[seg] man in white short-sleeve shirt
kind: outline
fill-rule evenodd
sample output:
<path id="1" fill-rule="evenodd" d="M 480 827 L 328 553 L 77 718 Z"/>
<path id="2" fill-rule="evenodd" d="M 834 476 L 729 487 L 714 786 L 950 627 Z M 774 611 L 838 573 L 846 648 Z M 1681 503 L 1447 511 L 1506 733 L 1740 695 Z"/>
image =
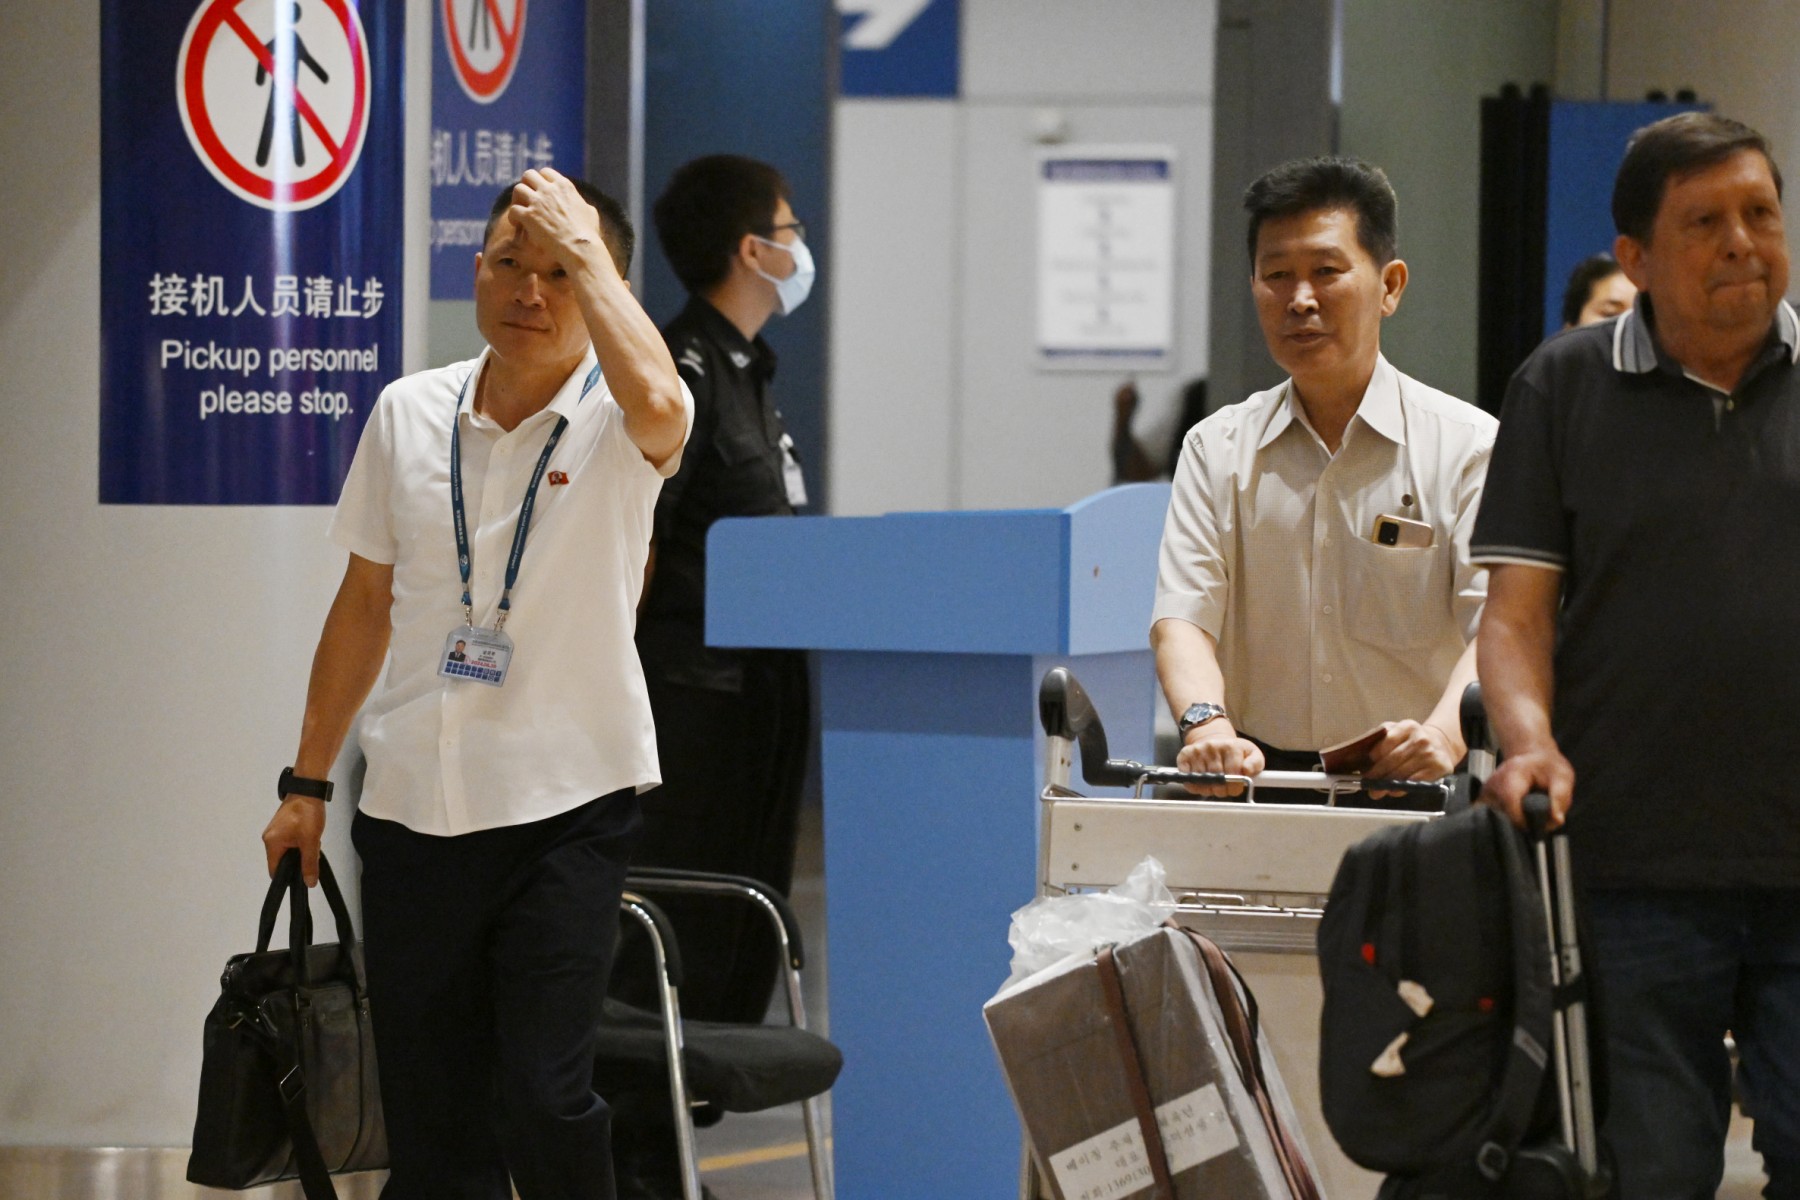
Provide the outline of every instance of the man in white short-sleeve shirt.
<path id="1" fill-rule="evenodd" d="M 610 968 L 624 871 L 641 822 L 637 794 L 659 782 L 654 729 L 632 635 L 657 493 L 680 461 L 692 405 L 660 335 L 623 282 L 634 236 L 623 210 L 609 198 L 552 170 L 533 171 L 497 198 L 475 269 L 476 320 L 489 346 L 478 359 L 405 377 L 385 390 L 366 427 L 330 532 L 351 557 L 315 654 L 299 751 L 281 780 L 282 804 L 263 835 L 270 867 L 297 847 L 308 884 L 315 882 L 330 767 L 365 696 L 361 743 L 369 766 L 352 833 L 362 864 L 364 942 L 391 1164 L 386 1200 L 613 1196 L 607 1108 L 593 1090 L 592 1041 Z"/>
<path id="2" fill-rule="evenodd" d="M 1382 728 L 1364 763 L 1369 778 L 1433 779 L 1450 774 L 1465 752 L 1458 715 L 1461 692 L 1475 674 L 1473 641 L 1487 581 L 1469 561 L 1468 541 L 1497 424 L 1490 415 L 1399 373 L 1380 353 L 1380 325 L 1399 305 L 1409 273 L 1397 256 L 1397 200 L 1383 172 L 1356 160 L 1330 158 L 1292 161 L 1268 173 L 1246 192 L 1253 293 L 1269 353 L 1291 378 L 1201 421 L 1184 439 L 1163 538 L 1151 635 L 1161 684 L 1183 737 L 1177 763 L 1185 770 L 1253 775 L 1265 769 L 1317 769 L 1318 751 Z M 1238 791 L 1235 786 L 1192 789 L 1213 795 Z"/>

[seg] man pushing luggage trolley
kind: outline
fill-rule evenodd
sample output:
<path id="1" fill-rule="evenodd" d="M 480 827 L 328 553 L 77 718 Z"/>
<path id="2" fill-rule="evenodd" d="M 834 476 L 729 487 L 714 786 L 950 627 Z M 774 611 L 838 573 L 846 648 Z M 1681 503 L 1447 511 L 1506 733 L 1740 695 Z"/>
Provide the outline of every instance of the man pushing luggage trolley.
<path id="1" fill-rule="evenodd" d="M 1450 775 L 1465 752 L 1458 728 L 1458 698 L 1474 676 L 1476 624 L 1486 590 L 1486 572 L 1470 562 L 1467 543 L 1496 429 L 1492 416 L 1400 373 L 1380 353 L 1380 323 L 1399 306 L 1409 274 L 1398 253 L 1397 200 L 1383 172 L 1356 159 L 1324 158 L 1289 162 L 1265 174 L 1245 193 L 1251 288 L 1268 351 L 1289 379 L 1215 413 L 1186 434 L 1162 541 L 1151 637 L 1161 684 L 1183 739 L 1177 762 L 1185 771 L 1242 775 L 1316 768 L 1321 748 L 1351 744 L 1363 753 L 1346 767 L 1375 778 L 1434 780 Z M 1206 795 L 1238 795 L 1241 784 L 1193 785 Z"/>

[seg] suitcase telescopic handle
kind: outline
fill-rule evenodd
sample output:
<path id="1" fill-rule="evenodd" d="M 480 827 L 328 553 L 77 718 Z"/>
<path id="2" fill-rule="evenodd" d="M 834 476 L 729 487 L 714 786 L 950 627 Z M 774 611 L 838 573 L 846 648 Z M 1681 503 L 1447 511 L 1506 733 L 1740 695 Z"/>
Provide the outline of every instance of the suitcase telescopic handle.
<path id="1" fill-rule="evenodd" d="M 1543 841 L 1548 835 L 1552 806 L 1550 796 L 1544 791 L 1532 791 L 1525 796 L 1522 803 L 1522 811 L 1527 831 L 1534 840 Z"/>

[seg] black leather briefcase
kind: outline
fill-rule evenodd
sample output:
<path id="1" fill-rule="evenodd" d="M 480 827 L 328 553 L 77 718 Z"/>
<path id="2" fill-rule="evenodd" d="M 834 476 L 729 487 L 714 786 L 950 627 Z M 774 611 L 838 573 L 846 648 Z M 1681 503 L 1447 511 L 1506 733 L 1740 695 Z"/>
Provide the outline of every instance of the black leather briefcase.
<path id="1" fill-rule="evenodd" d="M 312 945 L 312 921 L 296 849 L 282 858 L 263 904 L 256 951 L 230 957 L 221 979 L 221 995 L 206 1019 L 198 1111 L 187 1175 L 190 1182 L 235 1190 L 298 1176 L 308 1200 L 335 1197 L 329 1174 L 386 1168 L 387 1153 L 363 960 L 342 895 L 324 855 L 320 859 L 320 883 L 334 915 L 339 943 Z M 290 902 L 289 945 L 285 951 L 268 948 L 284 894 Z"/>

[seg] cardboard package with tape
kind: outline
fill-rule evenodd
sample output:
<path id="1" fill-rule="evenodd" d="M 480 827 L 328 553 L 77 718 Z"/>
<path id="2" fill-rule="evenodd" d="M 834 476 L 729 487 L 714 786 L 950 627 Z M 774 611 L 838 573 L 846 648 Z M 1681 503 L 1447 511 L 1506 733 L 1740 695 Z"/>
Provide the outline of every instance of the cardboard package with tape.
<path id="1" fill-rule="evenodd" d="M 1140 1195 L 1175 1200 L 1230 1196 L 1237 1200 L 1319 1200 L 1295 1111 L 1257 1024 L 1255 1001 L 1221 950 L 1192 931 L 1165 927 L 1131 941 L 1066 960 L 1008 987 L 983 1007 L 986 1020 L 1040 1172 L 1056 1200 L 1123 1200 Z"/>

